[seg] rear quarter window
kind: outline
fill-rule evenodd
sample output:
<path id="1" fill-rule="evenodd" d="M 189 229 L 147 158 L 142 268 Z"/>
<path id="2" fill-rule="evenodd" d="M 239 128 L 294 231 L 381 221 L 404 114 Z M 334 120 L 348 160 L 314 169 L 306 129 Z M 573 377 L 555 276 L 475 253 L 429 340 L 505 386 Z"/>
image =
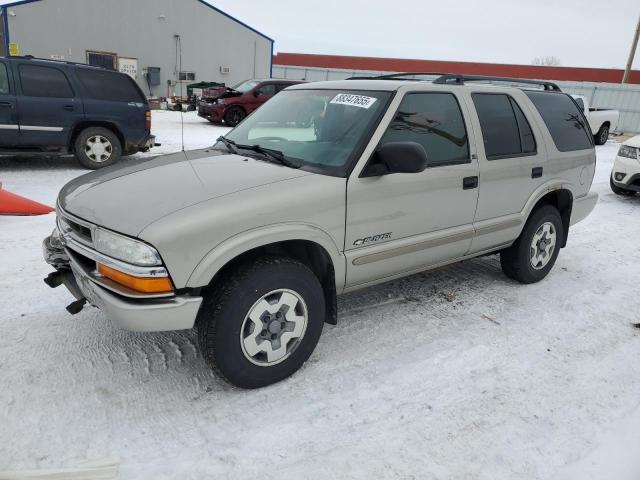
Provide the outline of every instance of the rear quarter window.
<path id="1" fill-rule="evenodd" d="M 526 94 L 538 110 L 553 139 L 556 148 L 562 152 L 573 151 L 593 148 L 593 138 L 584 116 L 572 98 L 566 94 L 546 92 L 527 91 Z"/>
<path id="2" fill-rule="evenodd" d="M 104 70 L 96 70 L 85 68 L 78 68 L 76 72 L 77 77 L 87 92 L 92 98 L 100 100 L 122 102 L 144 102 L 145 100 L 134 81 L 127 75 Z"/>

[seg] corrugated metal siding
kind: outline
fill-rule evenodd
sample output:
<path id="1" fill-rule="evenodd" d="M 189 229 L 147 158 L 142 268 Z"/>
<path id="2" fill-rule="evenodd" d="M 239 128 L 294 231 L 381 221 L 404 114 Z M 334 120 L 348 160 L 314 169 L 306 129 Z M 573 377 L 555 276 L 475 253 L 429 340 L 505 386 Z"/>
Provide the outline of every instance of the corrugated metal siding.
<path id="1" fill-rule="evenodd" d="M 45 58 L 61 56 L 70 61 L 87 62 L 86 50 L 115 53 L 120 57 L 138 58 L 138 82 L 147 94 L 149 90 L 141 71 L 148 66 L 161 67 L 161 85 L 153 90 L 156 95 L 167 95 L 167 80 L 175 81 L 176 50 L 174 34 L 180 34 L 182 42 L 182 70 L 196 72 L 196 81 L 218 81 L 231 85 L 253 77 L 269 77 L 272 57 L 272 41 L 261 34 L 196 0 L 43 0 L 8 7 L 16 15 L 8 17 L 10 40 L 19 44 L 21 54 Z M 231 66 L 231 74 L 221 74 L 220 66 Z"/>
<path id="2" fill-rule="evenodd" d="M 459 73 L 474 75 L 496 76 L 522 78 L 532 78 L 552 80 L 602 82 L 615 83 L 621 81 L 624 72 L 619 69 L 525 65 L 451 61 L 394 58 L 364 57 L 289 53 L 279 52 L 274 59 L 275 64 L 285 66 L 300 66 L 314 68 L 328 68 L 342 70 L 363 70 L 390 72 L 436 72 Z M 630 76 L 630 83 L 640 84 L 640 70 L 633 70 Z"/>
<path id="3" fill-rule="evenodd" d="M 640 85 L 625 84 L 555 81 L 566 93 L 584 95 L 588 100 L 592 107 L 599 108 L 612 108 L 620 111 L 620 119 L 618 130 L 622 132 L 640 133 Z M 304 79 L 311 81 L 338 80 L 360 75 L 382 75 L 390 73 L 386 71 L 350 70 L 274 65 L 273 74 L 274 78 Z"/>

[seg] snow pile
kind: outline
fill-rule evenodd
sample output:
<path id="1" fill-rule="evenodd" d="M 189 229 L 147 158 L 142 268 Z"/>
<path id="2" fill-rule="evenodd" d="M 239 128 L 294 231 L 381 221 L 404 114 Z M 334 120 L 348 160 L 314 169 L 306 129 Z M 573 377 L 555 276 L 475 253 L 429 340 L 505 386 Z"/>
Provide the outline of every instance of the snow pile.
<path id="1" fill-rule="evenodd" d="M 640 225 L 640 198 L 620 198 L 609 192 L 608 179 L 617 144 L 598 147 L 599 162 L 594 187 L 601 197 L 594 213 L 570 232 L 569 243 L 549 277 L 539 284 L 524 287 L 503 277 L 496 256 L 478 259 L 349 294 L 340 300 L 340 324 L 326 327 L 315 354 L 301 371 L 285 382 L 257 391 L 241 391 L 224 384 L 211 373 L 196 350 L 194 332 L 139 334 L 117 330 L 99 310 L 87 309 L 73 318 L 63 309 L 72 299 L 64 289 L 50 290 L 41 280 L 50 271 L 41 258 L 40 241 L 53 227 L 54 215 L 36 218 L 0 218 L 0 470 L 73 467 L 88 461 L 119 458 L 120 479 L 225 478 L 259 479 L 470 478 L 487 480 L 540 479 L 638 479 L 640 474 L 640 331 L 630 324 L 640 322 L 637 305 Z M 0 178 L 9 190 L 52 204 L 62 183 L 83 172 L 71 160 L 0 160 Z M 179 133 L 171 112 L 154 113 L 154 129 L 165 150 L 180 148 Z M 184 130 L 188 147 L 205 146 L 220 130 L 192 116 Z"/>

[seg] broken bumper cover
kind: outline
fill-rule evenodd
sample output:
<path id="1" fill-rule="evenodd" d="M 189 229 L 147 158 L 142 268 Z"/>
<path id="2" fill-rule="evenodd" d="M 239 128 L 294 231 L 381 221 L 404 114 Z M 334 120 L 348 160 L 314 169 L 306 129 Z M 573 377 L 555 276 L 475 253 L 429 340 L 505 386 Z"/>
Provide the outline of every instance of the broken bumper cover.
<path id="1" fill-rule="evenodd" d="M 45 260 L 58 271 L 45 279 L 48 286 L 55 287 L 63 284 L 80 303 L 84 300 L 100 309 L 119 326 L 127 330 L 148 332 L 155 331 L 167 331 L 189 329 L 194 326 L 196 317 L 202 302 L 202 297 L 183 295 L 176 295 L 171 297 L 142 299 L 138 298 L 128 298 L 118 294 L 98 284 L 84 266 L 73 260 L 73 253 L 67 251 L 67 247 L 62 245 L 56 231 L 43 241 L 43 252 Z"/>

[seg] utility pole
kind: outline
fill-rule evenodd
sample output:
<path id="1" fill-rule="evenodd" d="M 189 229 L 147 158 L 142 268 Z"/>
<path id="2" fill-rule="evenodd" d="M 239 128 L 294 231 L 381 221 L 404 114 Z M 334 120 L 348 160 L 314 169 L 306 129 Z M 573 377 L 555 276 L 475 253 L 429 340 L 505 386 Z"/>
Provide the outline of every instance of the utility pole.
<path id="1" fill-rule="evenodd" d="M 628 83 L 633 61 L 635 56 L 636 49 L 637 47 L 640 34 L 640 16 L 639 16 L 637 25 L 632 43 L 630 52 L 625 71 L 623 76 L 622 83 Z"/>

